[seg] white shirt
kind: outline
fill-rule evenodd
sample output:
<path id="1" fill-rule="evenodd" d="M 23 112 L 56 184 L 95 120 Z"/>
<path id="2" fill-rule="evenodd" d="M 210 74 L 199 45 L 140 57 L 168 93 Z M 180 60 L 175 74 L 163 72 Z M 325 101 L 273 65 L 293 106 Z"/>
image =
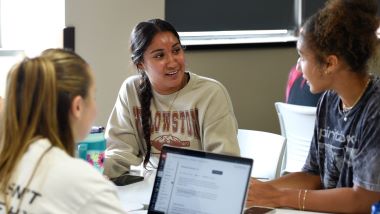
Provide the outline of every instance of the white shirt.
<path id="1" fill-rule="evenodd" d="M 100 214 L 125 213 L 122 207 L 116 191 L 116 187 L 89 164 L 82 160 L 74 158 L 70 156 L 62 150 L 55 147 L 48 151 L 38 166 L 36 164 L 41 156 L 51 145 L 49 141 L 44 138 L 33 143 L 27 151 L 16 168 L 16 172 L 11 180 L 11 183 L 6 194 L 11 195 L 10 204 L 11 213 L 66 213 L 83 213 Z M 5 213 L 4 199 L 4 195 L 0 192 L 0 214 Z M 37 172 L 31 180 L 30 186 L 26 187 L 35 167 Z M 19 209 L 20 199 L 23 194 L 22 204 Z"/>

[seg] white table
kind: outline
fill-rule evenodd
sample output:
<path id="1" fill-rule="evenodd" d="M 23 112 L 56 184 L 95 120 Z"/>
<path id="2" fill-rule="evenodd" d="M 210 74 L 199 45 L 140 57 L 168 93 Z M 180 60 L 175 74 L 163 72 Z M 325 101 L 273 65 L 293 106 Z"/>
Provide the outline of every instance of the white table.
<path id="1" fill-rule="evenodd" d="M 131 184 L 124 186 L 118 186 L 117 188 L 120 199 L 122 202 L 126 210 L 129 211 L 143 209 L 147 209 L 147 207 L 149 203 L 152 191 L 155 178 L 156 170 L 153 170 L 147 171 L 143 169 L 137 169 L 141 171 L 140 175 L 144 176 L 144 180 L 142 181 Z"/>
<path id="2" fill-rule="evenodd" d="M 312 213 L 316 214 L 315 212 L 301 211 L 297 210 L 281 209 L 276 209 L 274 213 L 277 214 L 314 214 Z M 141 210 L 137 211 L 132 211 L 128 213 L 130 214 L 147 214 L 147 210 Z"/>
<path id="3" fill-rule="evenodd" d="M 144 176 L 144 180 L 136 183 L 131 184 L 124 186 L 118 186 L 117 188 L 119 196 L 124 206 L 128 213 L 133 214 L 146 214 L 152 191 L 155 178 L 156 170 L 147 171 L 141 168 L 135 169 L 140 175 Z M 311 214 L 316 212 L 311 212 L 295 210 L 285 209 L 276 209 L 274 213 L 285 214 L 283 213 L 290 214 Z"/>

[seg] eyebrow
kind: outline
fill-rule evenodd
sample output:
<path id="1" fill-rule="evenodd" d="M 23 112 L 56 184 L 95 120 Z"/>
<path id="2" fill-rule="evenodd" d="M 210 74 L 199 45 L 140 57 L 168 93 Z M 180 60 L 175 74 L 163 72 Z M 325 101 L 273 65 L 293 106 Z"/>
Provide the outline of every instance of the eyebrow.
<path id="1" fill-rule="evenodd" d="M 157 49 L 152 51 L 151 50 L 150 54 L 154 54 L 152 53 L 163 51 L 163 49 Z"/>
<path id="2" fill-rule="evenodd" d="M 156 49 L 152 51 L 151 50 L 150 54 L 154 54 L 152 53 L 163 51 L 163 49 Z M 180 45 L 180 43 L 178 42 L 174 44 L 173 43 L 172 48 L 178 45 Z"/>

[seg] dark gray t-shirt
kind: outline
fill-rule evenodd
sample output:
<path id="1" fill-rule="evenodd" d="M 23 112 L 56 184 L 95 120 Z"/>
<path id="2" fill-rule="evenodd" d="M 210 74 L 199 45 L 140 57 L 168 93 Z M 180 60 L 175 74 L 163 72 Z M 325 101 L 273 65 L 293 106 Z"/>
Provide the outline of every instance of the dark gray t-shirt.
<path id="1" fill-rule="evenodd" d="M 341 106 L 341 100 L 335 91 L 328 91 L 323 94 L 317 107 L 317 118 L 314 133 L 308 157 L 302 171 L 320 175 L 323 188 L 349 187 L 353 187 L 354 184 L 371 191 L 380 191 L 380 81 L 379 77 L 372 77 L 372 79 L 363 95 L 357 104 L 349 112 L 343 112 Z"/>

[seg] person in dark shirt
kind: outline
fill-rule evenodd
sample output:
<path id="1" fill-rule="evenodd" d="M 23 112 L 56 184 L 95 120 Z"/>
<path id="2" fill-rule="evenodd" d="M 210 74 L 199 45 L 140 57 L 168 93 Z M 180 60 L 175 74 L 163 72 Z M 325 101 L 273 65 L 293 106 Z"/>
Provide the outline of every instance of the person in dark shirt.
<path id="1" fill-rule="evenodd" d="M 310 88 L 306 80 L 302 77 L 302 72 L 297 69 L 297 65 L 296 65 L 291 68 L 289 74 L 286 89 L 285 99 L 286 103 L 292 104 L 296 105 L 311 106 L 315 107 L 317 104 L 322 93 L 318 93 L 314 94 L 310 92 Z"/>
<path id="2" fill-rule="evenodd" d="M 247 205 L 256 205 L 276 207 L 286 207 L 303 210 L 333 213 L 370 213 L 371 205 L 380 199 L 380 78 L 371 74 L 369 63 L 376 54 L 379 44 L 376 32 L 379 26 L 379 20 L 377 16 L 377 0 L 329 0 L 324 8 L 309 18 L 303 26 L 297 45 L 299 55 L 298 66 L 307 82 L 312 93 L 323 93 L 317 106 L 315 129 L 308 156 L 301 172 L 294 172 L 271 181 L 263 182 L 252 179 L 248 196 Z"/>

